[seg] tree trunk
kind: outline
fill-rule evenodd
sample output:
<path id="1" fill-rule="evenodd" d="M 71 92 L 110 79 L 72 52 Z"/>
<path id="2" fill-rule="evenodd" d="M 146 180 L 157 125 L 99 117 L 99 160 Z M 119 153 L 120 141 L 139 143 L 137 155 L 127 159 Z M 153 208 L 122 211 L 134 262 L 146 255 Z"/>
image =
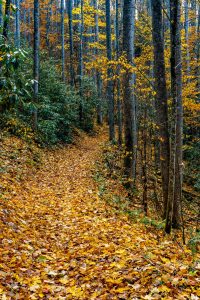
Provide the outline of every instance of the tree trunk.
<path id="1" fill-rule="evenodd" d="M 72 1 L 70 0 L 68 2 L 68 16 L 69 24 L 68 22 L 69 28 L 69 39 L 70 55 L 70 83 L 73 88 L 74 85 L 74 68 L 73 61 L 74 57 L 73 40 L 73 25 L 72 6 Z"/>
<path id="2" fill-rule="evenodd" d="M 2 32 L 3 22 L 3 10 L 2 3 L 0 3 L 0 32 Z"/>
<path id="3" fill-rule="evenodd" d="M 190 61 L 189 44 L 189 26 L 188 9 L 188 0 L 185 0 L 184 4 L 185 14 L 185 33 L 186 49 L 186 62 L 187 68 L 186 66 L 187 82 L 191 81 L 189 80 L 190 70 Z"/>
<path id="4" fill-rule="evenodd" d="M 64 6 L 64 0 L 61 0 L 61 53 L 62 69 L 62 81 L 65 82 L 65 34 L 64 17 L 65 13 Z"/>
<path id="5" fill-rule="evenodd" d="M 35 107 L 33 125 L 34 130 L 38 129 L 37 128 L 38 119 L 37 114 L 38 93 L 39 89 L 38 90 L 39 84 L 39 47 L 40 43 L 39 24 L 39 0 L 34 0 L 34 68 L 34 75 L 34 97 Z"/>
<path id="6" fill-rule="evenodd" d="M 16 48 L 20 48 L 20 0 L 16 0 L 16 15 L 15 19 L 16 23 L 15 38 L 15 44 Z"/>
<path id="7" fill-rule="evenodd" d="M 180 225 L 180 211 L 182 196 L 182 192 L 183 170 L 182 166 L 183 164 L 182 160 L 183 158 L 182 150 L 183 140 L 182 138 L 183 134 L 183 117 L 182 94 L 182 68 L 181 45 L 181 20 L 180 22 L 181 14 L 181 4 L 180 0 L 171 0 L 173 13 L 172 12 L 172 17 L 173 17 L 171 22 L 173 39 L 173 44 L 175 48 L 175 64 L 176 65 L 172 66 L 175 70 L 176 99 L 176 139 L 175 144 L 176 148 L 175 157 L 176 157 L 175 162 L 175 179 L 174 200 L 173 209 L 172 224 L 173 228 L 178 228 Z"/>
<path id="8" fill-rule="evenodd" d="M 4 18 L 3 31 L 3 36 L 5 39 L 6 41 L 8 38 L 8 29 L 10 14 L 10 10 L 11 0 L 6 0 L 5 7 L 5 14 Z"/>
<path id="9" fill-rule="evenodd" d="M 148 211 L 148 177 L 147 172 L 148 168 L 147 155 L 147 128 L 148 124 L 147 113 L 147 108 L 145 104 L 144 119 L 144 126 L 142 134 L 143 142 L 143 151 L 141 151 L 142 153 L 142 172 L 143 190 L 143 206 L 145 215 L 147 215 Z"/>
<path id="10" fill-rule="evenodd" d="M 118 66 L 117 74 L 118 78 L 117 79 L 117 110 L 118 118 L 117 116 L 118 122 L 118 142 L 120 146 L 122 143 L 122 109 L 121 100 L 120 85 L 119 72 L 119 68 Z M 115 27 L 116 33 L 115 31 L 116 39 L 116 59 L 118 60 L 120 56 L 119 45 L 120 34 L 119 29 L 119 9 L 120 5 L 119 4 L 119 0 L 116 0 L 116 16 L 115 20 L 116 24 Z"/>
<path id="11" fill-rule="evenodd" d="M 197 85 L 197 91 L 200 91 L 200 3 L 198 9 L 198 13 L 197 30 L 197 36 L 196 49 L 197 65 L 196 69 Z M 199 92 L 198 100 L 200 103 L 200 94 Z"/>
<path id="12" fill-rule="evenodd" d="M 135 179 L 135 172 L 137 147 L 136 118 L 136 109 L 134 91 L 134 83 L 135 79 L 132 70 L 127 70 L 124 76 L 124 121 L 125 139 L 126 155 L 124 163 L 125 171 L 125 175 L 130 179 Z M 135 0 L 124 0 L 123 17 L 123 52 L 125 53 L 128 64 L 133 65 L 134 53 L 134 49 L 135 13 Z M 133 187 L 133 183 L 129 184 L 128 183 L 127 187 Z"/>
<path id="13" fill-rule="evenodd" d="M 102 99 L 101 101 L 102 96 L 101 89 L 101 76 L 99 71 L 97 69 L 96 74 L 96 80 L 98 97 L 97 112 L 97 123 L 100 125 L 104 124 L 103 123 L 102 105 Z M 94 13 L 95 25 L 95 41 L 96 45 L 95 50 L 95 54 L 96 58 L 98 58 L 99 52 L 98 48 L 99 40 L 99 23 L 98 6 L 98 0 L 94 0 L 93 7 L 94 5 L 95 15 Z"/>
<path id="14" fill-rule="evenodd" d="M 81 0 L 81 7 L 80 24 L 80 39 L 79 56 L 79 86 L 81 99 L 79 100 L 81 101 L 80 103 L 79 114 L 80 124 L 82 127 L 83 123 L 83 105 L 82 96 L 83 92 L 82 88 L 83 72 L 83 36 L 84 24 L 84 20 L 83 1 L 85 0 Z"/>
<path id="15" fill-rule="evenodd" d="M 109 137 L 110 141 L 114 141 L 115 139 L 115 134 L 114 115 L 114 103 L 113 86 L 112 73 L 112 69 L 109 67 L 108 66 L 107 75 L 108 79 L 107 88 L 108 110 L 109 126 Z M 110 0 L 106 0 L 106 36 L 107 52 L 107 56 L 108 62 L 111 61 L 112 57 L 112 52 L 111 33 L 111 19 L 110 4 Z"/>
<path id="16" fill-rule="evenodd" d="M 168 199 L 169 177 L 169 169 L 170 151 L 169 142 L 168 119 L 168 111 L 167 96 L 166 77 L 165 73 L 164 50 L 164 45 L 163 34 L 162 27 L 163 29 L 162 14 L 162 5 L 161 0 L 152 0 L 152 19 L 153 35 L 154 57 L 154 72 L 155 80 L 156 100 L 155 105 L 157 120 L 156 120 L 159 131 L 159 135 L 158 137 L 160 145 L 160 156 L 161 166 L 162 184 L 162 188 L 164 208 L 164 218 L 166 215 Z"/>

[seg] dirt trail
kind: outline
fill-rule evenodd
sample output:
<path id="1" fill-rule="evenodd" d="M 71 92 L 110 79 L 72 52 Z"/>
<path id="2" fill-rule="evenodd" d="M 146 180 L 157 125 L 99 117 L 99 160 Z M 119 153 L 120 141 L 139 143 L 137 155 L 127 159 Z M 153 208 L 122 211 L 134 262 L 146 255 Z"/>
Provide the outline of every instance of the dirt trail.
<path id="1" fill-rule="evenodd" d="M 101 153 L 101 145 L 105 140 L 105 135 L 101 135 L 94 137 L 85 136 L 78 145 L 65 148 L 47 153 L 43 167 L 16 190 L 10 205 L 14 212 L 6 211 L 1 234 L 0 253 L 0 299 L 101 299 L 197 299 L 197 295 L 198 277 L 190 275 L 186 263 L 192 263 L 192 258 L 189 252 L 166 239 L 156 239 L 156 235 L 145 229 L 144 225 L 138 224 L 131 224 L 125 216 L 116 216 L 98 196 L 98 189 L 93 179 L 92 170 Z"/>

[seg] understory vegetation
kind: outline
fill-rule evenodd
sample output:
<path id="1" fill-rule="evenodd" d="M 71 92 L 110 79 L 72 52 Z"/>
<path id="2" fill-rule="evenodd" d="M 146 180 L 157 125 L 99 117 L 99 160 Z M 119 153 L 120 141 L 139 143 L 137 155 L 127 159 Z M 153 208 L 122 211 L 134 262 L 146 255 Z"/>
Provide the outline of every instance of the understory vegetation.
<path id="1" fill-rule="evenodd" d="M 33 101 L 32 61 L 30 58 L 30 50 L 18 50 L 6 44 L 2 44 L 0 50 L 2 54 L 1 61 L 1 68 L 2 74 L 0 80 L 0 92 L 1 130 L 5 130 L 15 135 L 25 139 L 34 139 L 40 146 L 51 146 L 60 143 L 70 143 L 73 139 L 73 131 L 79 128 L 88 132 L 93 131 L 94 121 L 98 99 L 96 88 L 91 79 L 84 77 L 82 85 L 82 92 L 80 97 L 80 92 L 62 82 L 60 78 L 59 70 L 56 66 L 56 61 L 52 59 L 45 59 L 45 53 L 42 54 L 43 58 L 40 67 L 40 76 L 39 93 L 37 102 Z M 37 108 L 38 124 L 36 130 L 33 129 L 33 124 L 34 112 Z M 80 104 L 82 107 L 82 120 L 80 120 Z"/>

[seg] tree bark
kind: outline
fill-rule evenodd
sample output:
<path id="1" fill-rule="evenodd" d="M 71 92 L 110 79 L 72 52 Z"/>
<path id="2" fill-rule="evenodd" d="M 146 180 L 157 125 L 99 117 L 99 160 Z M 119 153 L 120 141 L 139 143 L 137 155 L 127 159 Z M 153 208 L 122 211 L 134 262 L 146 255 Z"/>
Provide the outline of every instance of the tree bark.
<path id="1" fill-rule="evenodd" d="M 39 22 L 39 0 L 34 0 L 34 63 L 33 67 L 34 85 L 34 97 L 35 107 L 33 125 L 34 130 L 38 129 L 37 128 L 38 119 L 37 112 L 38 95 L 39 89 L 39 51 L 40 41 Z"/>
<path id="2" fill-rule="evenodd" d="M 2 33 L 3 21 L 3 10 L 2 3 L 0 3 L 0 30 Z"/>
<path id="3" fill-rule="evenodd" d="M 124 89 L 124 120 L 125 142 L 125 146 L 127 155 L 126 155 L 124 163 L 125 171 L 125 175 L 130 179 L 135 179 L 136 160 L 137 146 L 136 118 L 136 108 L 134 92 L 134 83 L 135 79 L 132 70 L 127 70 L 124 76 L 124 83 L 123 81 Z M 128 64 L 133 65 L 134 55 L 134 48 L 135 14 L 135 0 L 125 0 L 123 10 L 123 51 L 125 54 Z M 133 182 L 126 185 L 128 186 L 133 187 Z"/>
<path id="4" fill-rule="evenodd" d="M 189 80 L 190 70 L 190 61 L 189 44 L 189 25 L 188 8 L 188 0 L 185 0 L 184 4 L 185 16 L 185 33 L 186 49 L 186 64 L 187 68 L 186 66 L 187 82 L 191 81 Z"/>
<path id="5" fill-rule="evenodd" d="M 99 71 L 97 69 L 96 74 L 96 80 L 98 97 L 97 112 L 97 123 L 100 125 L 104 124 L 103 123 L 102 103 L 101 97 L 102 99 L 101 86 L 101 76 Z M 99 23 L 98 6 L 98 0 L 94 0 L 93 4 L 95 12 L 94 16 L 95 24 L 95 41 L 96 45 L 95 50 L 95 54 L 96 58 L 98 58 L 99 52 L 98 48 L 99 40 Z"/>
<path id="6" fill-rule="evenodd" d="M 175 144 L 176 148 L 175 157 L 175 180 L 174 199 L 172 221 L 172 225 L 174 229 L 180 227 L 180 210 L 182 195 L 183 167 L 182 169 L 183 161 L 182 163 L 183 157 L 182 151 L 183 139 L 182 140 L 183 132 L 183 116 L 182 93 L 182 68 L 181 45 L 181 20 L 180 22 L 181 14 L 181 4 L 180 0 L 171 0 L 172 5 L 171 8 L 171 12 L 172 18 L 171 22 L 172 30 L 172 44 L 174 48 L 175 54 L 175 65 L 173 66 L 175 75 L 175 80 L 176 96 L 176 100 L 174 101 L 176 104 L 176 137 Z"/>
<path id="7" fill-rule="evenodd" d="M 73 23 L 72 8 L 73 8 L 72 4 L 72 0 L 69 0 L 68 3 L 68 16 L 69 24 L 68 22 L 69 30 L 69 39 L 70 55 L 70 83 L 73 88 L 74 84 L 74 67 L 73 63 L 74 55 L 74 51 L 73 46 L 74 48 L 73 41 Z"/>
<path id="8" fill-rule="evenodd" d="M 62 81 L 65 82 L 65 33 L 64 18 L 65 14 L 64 5 L 64 0 L 61 0 L 61 53 L 62 69 Z"/>
<path id="9" fill-rule="evenodd" d="M 10 10 L 11 0 L 6 0 L 5 7 L 5 14 L 4 18 L 3 31 L 3 36 L 5 39 L 6 41 L 8 38 L 8 29 L 10 14 Z"/>
<path id="10" fill-rule="evenodd" d="M 161 0 L 152 0 L 152 19 L 153 35 L 154 57 L 154 71 L 155 81 L 156 99 L 155 106 L 157 119 L 156 121 L 159 129 L 159 133 L 158 137 L 160 145 L 160 159 L 161 165 L 162 185 L 162 189 L 164 208 L 164 218 L 166 215 L 168 199 L 169 177 L 169 171 L 170 149 L 169 142 L 168 119 L 168 110 L 167 97 L 166 76 L 165 72 L 164 49 L 163 31 L 162 30 L 163 26 L 162 15 L 162 4 Z"/>
<path id="11" fill-rule="evenodd" d="M 119 68 L 118 66 L 117 72 L 117 76 L 118 76 L 116 84 L 117 84 L 117 110 L 118 118 L 117 116 L 118 122 L 118 142 L 120 146 L 122 143 L 122 109 L 121 100 L 120 83 L 119 72 Z M 118 60 L 120 56 L 119 45 L 120 34 L 119 27 L 119 9 L 120 7 L 119 0 L 116 0 L 116 16 L 115 20 L 116 24 L 115 27 L 116 33 L 115 31 L 116 39 L 116 59 Z"/>
<path id="12" fill-rule="evenodd" d="M 110 141 L 114 141 L 115 139 L 115 133 L 114 114 L 114 101 L 113 86 L 112 73 L 112 69 L 109 67 L 108 66 L 107 75 L 108 79 L 107 88 L 108 110 L 109 126 L 109 137 Z M 107 52 L 107 56 L 108 62 L 111 61 L 112 57 L 112 52 L 111 33 L 111 21 L 110 0 L 106 0 L 106 36 Z"/>
<path id="13" fill-rule="evenodd" d="M 83 123 L 83 107 L 82 96 L 83 92 L 82 88 L 83 74 L 83 40 L 84 22 L 84 15 L 83 7 L 84 3 L 83 1 L 85 0 L 81 0 L 81 6 L 80 23 L 80 38 L 79 55 L 79 86 L 81 99 L 80 100 L 80 107 L 79 112 L 80 124 L 82 127 Z"/>
<path id="14" fill-rule="evenodd" d="M 16 48 L 20 48 L 20 0 L 16 0 L 16 15 L 15 19 L 16 23 L 15 38 L 15 44 Z"/>

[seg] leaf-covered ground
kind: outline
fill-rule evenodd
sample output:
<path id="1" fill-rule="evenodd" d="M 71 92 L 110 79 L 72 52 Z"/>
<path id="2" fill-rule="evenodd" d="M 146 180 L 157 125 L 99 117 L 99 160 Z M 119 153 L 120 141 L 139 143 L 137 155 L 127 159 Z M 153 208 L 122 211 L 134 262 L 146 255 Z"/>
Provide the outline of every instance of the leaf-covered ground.
<path id="1" fill-rule="evenodd" d="M 26 158 L 30 153 L 18 142 L 15 155 L 8 161 L 4 160 L 1 172 L 1 186 L 3 191 L 0 202 L 0 299 L 103 299 L 199 299 L 200 295 L 199 284 L 200 263 L 191 254 L 190 250 L 170 238 L 157 235 L 142 224 L 130 222 L 124 214 L 116 215 L 112 209 L 98 195 L 98 189 L 93 177 L 95 162 L 101 156 L 101 146 L 106 138 L 104 134 L 94 137 L 86 136 L 76 145 L 52 151 L 45 151 L 43 166 L 38 170 L 31 159 Z M 13 165 L 9 171 L 9 161 L 14 161 Z"/>

